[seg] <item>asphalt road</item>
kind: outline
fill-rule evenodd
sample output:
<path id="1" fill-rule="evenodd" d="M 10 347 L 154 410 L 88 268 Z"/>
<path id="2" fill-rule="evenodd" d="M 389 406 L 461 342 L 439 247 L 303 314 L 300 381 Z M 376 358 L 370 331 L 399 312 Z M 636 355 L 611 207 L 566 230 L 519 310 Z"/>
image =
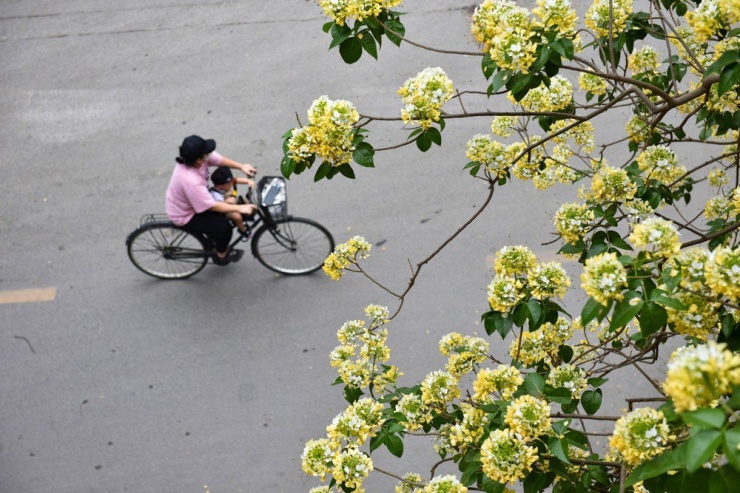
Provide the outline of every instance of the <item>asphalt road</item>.
<path id="1" fill-rule="evenodd" d="M 194 133 L 216 140 L 222 154 L 258 166 L 261 176 L 278 173 L 282 136 L 320 95 L 353 101 L 362 114 L 397 116 L 401 105 L 395 90 L 424 67 L 441 65 L 459 88 L 479 88 L 483 82 L 477 57 L 436 56 L 410 46 L 383 45 L 380 64 L 366 55 L 355 65 L 345 65 L 321 28 L 325 21 L 314 1 L 67 0 L 63 2 L 4 0 L 0 5 L 0 169 L 0 292 L 8 302 L 0 305 L 0 493 L 200 492 L 300 492 L 318 485 L 300 472 L 300 455 L 306 440 L 324 436 L 326 426 L 343 408 L 340 388 L 329 385 L 337 376 L 327 361 L 337 330 L 347 320 L 360 318 L 369 303 L 396 305 L 383 291 L 356 276 L 333 282 L 320 273 L 299 279 L 276 276 L 249 257 L 227 268 L 210 266 L 189 281 L 161 282 L 139 273 L 127 260 L 124 239 L 144 213 L 163 211 L 164 193 L 181 138 Z M 448 123 L 443 146 L 424 154 L 410 147 L 376 155 L 377 169 L 358 169 L 356 181 L 336 179 L 315 184 L 307 173 L 289 181 L 288 192 L 291 213 L 321 221 L 340 242 L 357 233 L 376 245 L 366 268 L 393 289 L 403 290 L 412 264 L 427 256 L 468 218 L 485 197 L 486 189 L 463 171 L 465 144 L 472 134 L 489 131 L 489 118 Z M 391 330 L 392 359 L 412 382 L 445 365 L 436 344 L 446 332 L 483 333 L 477 322 L 485 307 L 492 252 L 507 244 L 527 244 L 548 261 L 553 251 L 542 246 L 551 232 L 549 213 L 574 193 L 563 187 L 538 194 L 529 183 L 502 187 L 487 211 L 424 270 Z M 406 0 L 408 36 L 434 46 L 476 51 L 469 29 L 469 3 L 456 0 Z M 432 453 L 411 442 L 402 467 L 379 453 L 376 464 L 402 474 L 426 463 Z M 399 122 L 370 126 L 370 141 L 377 147 L 391 146 L 406 139 Z M 469 107 L 494 107 L 492 101 L 470 99 Z M 391 481 L 377 480 L 376 490 L 392 491 Z M 498 355 L 507 348 L 493 340 Z"/>

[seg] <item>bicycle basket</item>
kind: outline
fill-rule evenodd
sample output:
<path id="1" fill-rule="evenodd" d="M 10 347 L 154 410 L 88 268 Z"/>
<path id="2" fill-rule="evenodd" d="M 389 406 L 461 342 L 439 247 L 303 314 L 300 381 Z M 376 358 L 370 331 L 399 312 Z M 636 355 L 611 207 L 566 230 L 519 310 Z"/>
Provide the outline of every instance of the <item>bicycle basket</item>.
<path id="1" fill-rule="evenodd" d="M 271 176 L 264 176 L 258 183 L 259 208 L 269 221 L 276 221 L 287 217 L 287 200 L 285 179 L 283 177 Z"/>

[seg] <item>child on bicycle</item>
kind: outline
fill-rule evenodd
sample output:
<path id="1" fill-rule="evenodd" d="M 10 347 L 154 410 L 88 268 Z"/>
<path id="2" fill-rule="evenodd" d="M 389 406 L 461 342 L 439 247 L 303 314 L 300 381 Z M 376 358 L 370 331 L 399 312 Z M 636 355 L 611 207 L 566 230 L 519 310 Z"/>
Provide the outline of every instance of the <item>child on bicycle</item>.
<path id="1" fill-rule="evenodd" d="M 213 185 L 209 190 L 214 200 L 231 204 L 242 204 L 246 203 L 242 197 L 237 194 L 236 184 L 245 184 L 251 187 L 255 186 L 254 181 L 247 178 L 239 177 L 235 178 L 229 168 L 225 166 L 219 166 L 211 175 L 211 180 Z M 236 225 L 241 235 L 247 235 L 248 231 L 244 222 L 244 216 L 238 212 L 230 212 L 225 215 Z"/>

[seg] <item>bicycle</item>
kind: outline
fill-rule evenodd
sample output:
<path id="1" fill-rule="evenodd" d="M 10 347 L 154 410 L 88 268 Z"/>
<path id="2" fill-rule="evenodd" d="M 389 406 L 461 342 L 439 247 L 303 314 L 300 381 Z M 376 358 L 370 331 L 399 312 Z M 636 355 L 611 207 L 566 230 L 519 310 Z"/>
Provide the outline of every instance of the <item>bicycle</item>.
<path id="1" fill-rule="evenodd" d="M 287 213 L 287 201 L 285 181 L 282 177 L 262 177 L 257 186 L 257 195 L 260 200 L 255 201 L 254 190 L 249 189 L 248 201 L 257 204 L 258 208 L 252 220 L 244 220 L 249 234 L 239 236 L 229 245 L 230 250 L 239 243 L 251 240 L 251 252 L 260 263 L 272 271 L 287 275 L 305 275 L 319 270 L 327 256 L 333 251 L 335 244 L 332 236 L 328 230 L 316 221 L 292 216 Z M 165 213 L 151 213 L 143 216 L 138 227 L 129 234 L 126 240 L 127 252 L 132 263 L 142 272 L 160 279 L 182 279 L 190 277 L 201 271 L 215 252 L 214 242 L 205 235 L 187 231 L 171 222 Z"/>

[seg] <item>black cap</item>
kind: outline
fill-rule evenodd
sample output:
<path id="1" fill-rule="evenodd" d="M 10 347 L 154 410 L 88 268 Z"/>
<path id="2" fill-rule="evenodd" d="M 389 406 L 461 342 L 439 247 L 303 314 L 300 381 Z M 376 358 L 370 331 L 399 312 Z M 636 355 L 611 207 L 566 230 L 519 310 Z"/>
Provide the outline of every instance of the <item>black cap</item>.
<path id="1" fill-rule="evenodd" d="M 225 166 L 221 166 L 216 169 L 211 175 L 211 179 L 214 185 L 221 185 L 230 182 L 233 178 L 232 173 L 229 168 Z"/>
<path id="2" fill-rule="evenodd" d="M 214 151 L 216 147 L 216 142 L 212 139 L 204 139 L 196 135 L 192 135 L 184 139 L 179 149 L 180 154 L 177 161 L 184 164 L 191 165 L 203 156 Z"/>

